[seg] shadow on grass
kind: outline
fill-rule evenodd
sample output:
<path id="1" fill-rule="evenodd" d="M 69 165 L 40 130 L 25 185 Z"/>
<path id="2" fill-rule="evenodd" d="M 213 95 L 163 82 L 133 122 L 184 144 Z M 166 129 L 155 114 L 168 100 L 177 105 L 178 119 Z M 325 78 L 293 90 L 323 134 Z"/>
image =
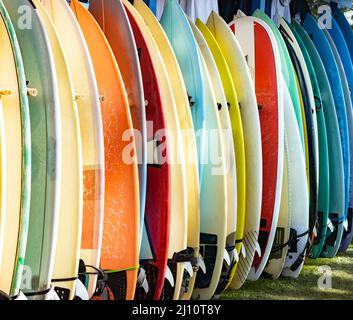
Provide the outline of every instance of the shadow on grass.
<path id="1" fill-rule="evenodd" d="M 351 246 L 346 254 L 339 254 L 335 259 L 309 259 L 306 263 L 302 272 L 298 279 L 281 278 L 277 280 L 266 279 L 262 278 L 255 282 L 247 281 L 241 290 L 230 290 L 226 291 L 222 298 L 226 300 L 230 299 L 235 300 L 335 300 L 340 299 L 349 300 L 353 300 L 353 247 Z M 332 289 L 323 290 L 318 287 L 318 281 L 322 274 L 318 270 L 320 266 L 327 266 L 331 268 L 332 272 Z"/>

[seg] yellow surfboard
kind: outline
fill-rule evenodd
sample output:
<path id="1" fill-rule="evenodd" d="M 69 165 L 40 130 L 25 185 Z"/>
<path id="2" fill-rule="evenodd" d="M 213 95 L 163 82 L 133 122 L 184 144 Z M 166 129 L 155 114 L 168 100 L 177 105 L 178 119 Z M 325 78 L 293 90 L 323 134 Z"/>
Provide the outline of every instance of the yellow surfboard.
<path id="1" fill-rule="evenodd" d="M 182 136 L 185 154 L 185 161 L 187 185 L 188 205 L 188 225 L 187 244 L 188 248 L 192 248 L 195 259 L 199 259 L 200 215 L 198 165 L 196 144 L 190 107 L 183 78 L 177 61 L 169 41 L 163 29 L 152 12 L 142 0 L 134 0 L 134 6 L 143 18 L 157 45 L 166 68 L 168 72 L 171 87 L 174 97 L 179 118 L 180 126 L 182 130 Z M 193 288 L 196 277 L 196 271 L 186 288 L 186 293 L 185 291 L 181 298 L 187 300 L 191 298 Z"/>
<path id="2" fill-rule="evenodd" d="M 61 43 L 58 36 L 55 28 L 50 18 L 45 9 L 39 0 L 33 0 L 33 4 L 37 7 L 38 11 L 48 35 L 49 40 L 53 51 L 59 87 L 60 108 L 62 125 L 62 141 L 61 188 L 59 223 L 58 237 L 54 267 L 54 271 L 52 283 L 58 294 L 61 299 L 73 299 L 75 294 L 76 282 L 79 264 L 82 223 L 83 195 L 83 178 L 81 136 L 79 122 L 79 118 L 72 79 L 68 67 Z"/>
<path id="3" fill-rule="evenodd" d="M 127 9 L 128 14 L 131 15 L 136 22 L 148 46 L 158 78 L 159 85 L 161 90 L 161 96 L 166 118 L 167 126 L 170 135 L 168 140 L 170 148 L 171 182 L 171 212 L 170 229 L 169 250 L 168 259 L 172 260 L 175 254 L 183 252 L 187 249 L 187 205 L 186 172 L 184 160 L 184 149 L 181 130 L 176 105 L 167 71 L 157 46 L 149 30 L 147 29 L 143 19 L 136 9 L 127 1 L 122 0 Z M 177 300 L 180 296 L 184 271 L 184 263 L 178 263 L 177 268 L 176 279 L 174 279 L 174 294 L 173 299 Z"/>
<path id="4" fill-rule="evenodd" d="M 255 252 L 255 248 L 260 249 L 257 241 L 260 222 L 262 197 L 262 151 L 260 121 L 254 87 L 249 73 L 248 66 L 238 43 L 228 26 L 221 17 L 214 12 L 212 12 L 208 20 L 207 25 L 217 42 L 222 52 L 232 80 L 237 94 L 243 127 L 245 148 L 246 172 L 246 192 L 245 219 L 243 222 L 244 229 L 239 238 L 237 229 L 237 240 L 244 240 L 244 247 L 237 244 L 238 254 L 242 249 L 242 254 L 237 269 L 233 268 L 229 278 L 229 282 L 233 280 L 236 271 L 239 269 L 232 285 L 234 287 L 239 287 L 245 280 Z M 237 172 L 239 180 L 239 163 L 237 160 Z M 228 73 L 220 71 L 221 75 Z M 238 218 L 238 228 L 241 226 Z M 239 198 L 238 200 L 238 213 L 239 211 Z M 232 117 L 232 108 L 230 111 Z"/>
<path id="5" fill-rule="evenodd" d="M 221 78 L 227 101 L 229 105 L 229 111 L 233 133 L 236 162 L 237 178 L 237 206 L 236 229 L 236 233 L 234 241 L 237 253 L 235 253 L 234 259 L 232 262 L 232 271 L 224 276 L 229 278 L 230 274 L 234 274 L 238 260 L 242 245 L 242 240 L 244 232 L 246 205 L 246 165 L 245 148 L 243 126 L 236 89 L 232 78 L 232 74 L 224 56 L 217 42 L 217 41 L 208 28 L 202 21 L 197 19 L 196 24 L 208 44 L 216 63 Z"/>

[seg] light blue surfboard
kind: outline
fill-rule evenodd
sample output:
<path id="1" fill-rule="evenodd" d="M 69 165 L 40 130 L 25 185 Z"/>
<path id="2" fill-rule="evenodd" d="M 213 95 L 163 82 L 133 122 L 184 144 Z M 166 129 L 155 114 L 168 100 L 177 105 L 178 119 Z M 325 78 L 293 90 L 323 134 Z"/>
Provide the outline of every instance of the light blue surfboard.
<path id="1" fill-rule="evenodd" d="M 166 33 L 172 46 L 180 67 L 184 80 L 189 98 L 191 111 L 193 119 L 194 127 L 196 134 L 197 147 L 198 151 L 200 186 L 202 185 L 205 150 L 206 146 L 205 104 L 204 97 L 205 87 L 202 78 L 202 70 L 201 59 L 196 42 L 187 18 L 185 14 L 176 0 L 167 0 L 165 6 L 163 14 L 160 22 Z"/>

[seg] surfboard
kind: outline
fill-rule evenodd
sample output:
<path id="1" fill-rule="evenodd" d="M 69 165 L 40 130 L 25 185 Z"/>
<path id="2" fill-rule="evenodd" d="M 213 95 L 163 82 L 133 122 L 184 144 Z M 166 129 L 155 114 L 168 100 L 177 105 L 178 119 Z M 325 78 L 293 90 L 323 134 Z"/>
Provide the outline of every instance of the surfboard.
<path id="1" fill-rule="evenodd" d="M 24 265 L 29 223 L 31 180 L 31 143 L 29 109 L 23 61 L 15 30 L 8 13 L 2 1 L 0 1 L 0 34 L 3 45 L 1 52 L 2 67 L 6 70 L 1 77 L 4 85 L 1 95 L 3 109 L 6 150 L 6 173 L 5 178 L 6 198 L 3 254 L 0 269 L 0 290 L 13 297 L 19 294 Z"/>
<path id="2" fill-rule="evenodd" d="M 31 193 L 30 204 L 30 216 L 24 265 L 32 271 L 24 274 L 29 275 L 26 283 L 22 283 L 22 290 L 29 298 L 42 300 L 45 295 L 40 293 L 49 290 L 53 269 L 56 243 L 59 202 L 61 147 L 61 134 L 58 87 L 53 55 L 45 30 L 34 7 L 29 7 L 32 18 L 32 27 L 21 29 L 18 24 L 13 23 L 22 55 L 26 75 L 27 85 L 34 90 L 28 97 L 31 127 L 31 151 L 32 156 L 31 179 L 31 189 L 36 191 Z M 20 0 L 16 1 L 3 1 L 12 21 L 17 21 L 19 17 L 18 9 L 23 5 L 27 5 L 27 1 Z"/>
<path id="3" fill-rule="evenodd" d="M 303 41 L 307 49 L 312 61 L 322 96 L 323 108 L 326 121 L 329 153 L 330 190 L 329 213 L 329 218 L 333 216 L 334 213 L 339 212 L 343 213 L 345 200 L 344 195 L 344 177 L 343 158 L 338 120 L 335 107 L 333 96 L 331 89 L 329 80 L 322 60 L 314 44 L 311 40 L 309 34 L 305 31 L 303 27 L 293 20 L 292 24 L 295 29 Z"/>
<path id="4" fill-rule="evenodd" d="M 179 299 L 181 293 L 184 270 L 184 263 L 180 263 L 178 256 L 184 255 L 187 249 L 187 209 L 186 176 L 184 150 L 180 125 L 174 97 L 170 85 L 170 81 L 168 77 L 166 69 L 156 44 L 151 34 L 146 27 L 141 16 L 131 4 L 123 0 L 135 36 L 135 40 L 141 44 L 142 39 L 146 43 L 146 47 L 151 56 L 152 63 L 156 71 L 158 84 L 159 84 L 161 94 L 162 106 L 165 114 L 168 133 L 174 137 L 169 140 L 170 151 L 169 155 L 171 170 L 171 202 L 170 231 L 168 261 L 168 265 L 171 270 L 176 269 L 173 299 Z"/>
<path id="5" fill-rule="evenodd" d="M 216 100 L 219 108 L 219 112 L 222 129 L 222 137 L 225 150 L 225 154 L 227 181 L 228 212 L 227 217 L 226 243 L 223 264 L 219 278 L 219 282 L 213 298 L 218 298 L 227 282 L 227 277 L 230 270 L 234 264 L 238 262 L 239 257 L 235 249 L 236 241 L 237 219 L 237 193 L 237 175 L 236 156 L 231 118 L 228 106 L 227 98 L 229 87 L 233 88 L 233 98 L 236 97 L 234 86 L 226 63 L 223 55 L 216 41 L 206 26 L 201 20 L 197 19 L 194 27 L 199 30 L 193 34 L 198 34 L 198 42 L 206 62 L 213 85 Z M 243 159 L 245 158 L 244 141 L 240 139 L 244 135 L 239 135 L 240 143 L 236 148 L 244 150 Z M 223 83 L 220 71 L 224 67 L 226 74 Z M 240 112 L 238 114 L 238 123 L 242 126 Z M 217 66 L 217 54 L 219 62 Z M 209 39 L 209 44 L 207 41 L 207 36 Z"/>
<path id="6" fill-rule="evenodd" d="M 201 74 L 201 63 L 200 55 L 197 49 L 197 45 L 194 38 L 186 17 L 176 0 L 166 0 L 165 7 L 160 22 L 172 46 L 182 72 L 190 103 L 196 137 L 199 165 L 199 180 L 200 186 L 202 185 L 204 161 L 206 145 L 205 115 L 204 94 L 204 89 Z"/>
<path id="7" fill-rule="evenodd" d="M 351 88 L 353 88 L 353 66 L 352 61 L 349 50 L 344 37 L 337 22 L 333 18 L 332 23 L 332 28 L 328 30 L 336 47 L 340 58 L 336 60 L 340 59 L 344 69 L 340 71 L 346 102 L 347 121 L 348 121 L 350 140 L 350 156 L 353 160 L 353 143 L 352 139 L 353 135 L 352 112 L 352 100 L 350 92 Z M 346 223 L 347 221 L 347 227 L 344 232 L 340 249 L 341 252 L 345 252 L 352 241 L 353 235 L 352 227 L 353 223 L 353 176 L 353 162 L 351 159 L 350 164 L 350 187 L 348 209 L 345 213 Z M 347 81 L 347 85 L 345 82 L 345 77 Z"/>
<path id="8" fill-rule="evenodd" d="M 157 10 L 157 0 L 144 0 L 146 4 L 147 5 L 148 5 L 151 11 L 155 14 L 156 14 Z"/>
<path id="9" fill-rule="evenodd" d="M 144 102 L 144 94 L 138 55 L 131 28 L 127 19 L 126 14 L 120 1 L 108 0 L 93 0 L 89 2 L 89 10 L 99 24 L 106 36 L 113 51 L 123 78 L 125 88 L 128 98 L 135 136 L 136 150 L 138 162 L 139 174 L 140 213 L 140 232 L 139 239 L 141 247 L 144 220 L 147 176 L 147 139 L 146 112 Z"/>
<path id="10" fill-rule="evenodd" d="M 224 263 L 230 264 L 233 259 L 228 253 L 226 240 L 229 236 L 235 238 L 237 209 L 236 202 L 237 201 L 235 155 L 233 140 L 232 130 L 227 102 L 220 75 L 218 71 L 216 63 L 209 48 L 207 43 L 202 34 L 193 22 L 190 19 L 189 22 L 201 53 L 205 66 L 205 72 L 209 77 L 209 84 L 213 91 L 215 105 L 210 116 L 215 123 L 215 129 L 219 131 L 218 143 L 221 143 L 220 152 L 215 148 L 210 148 L 210 156 L 209 161 L 213 163 L 214 155 L 218 155 L 220 163 L 219 172 L 213 174 L 222 174 L 221 167 L 222 166 L 224 176 L 219 179 L 219 183 L 225 184 L 224 191 L 224 195 L 218 194 L 219 199 L 216 201 L 227 201 L 224 206 L 226 210 L 218 211 L 216 217 L 212 216 L 212 222 L 215 218 L 219 222 L 219 226 L 215 227 L 214 223 L 208 222 L 209 225 L 204 229 L 205 224 L 201 216 L 201 233 L 207 233 L 217 236 L 217 242 L 216 257 L 206 254 L 206 250 L 210 249 L 205 247 L 206 276 L 210 277 L 209 284 L 204 283 L 200 289 L 195 290 L 194 294 L 199 296 L 200 299 L 211 299 L 216 292 Z M 209 260 L 212 260 L 213 269 L 207 268 Z M 210 137 L 210 143 L 212 144 L 217 141 Z M 217 171 L 217 163 L 214 163 L 214 171 Z M 212 272 L 210 276 L 206 274 Z M 213 224 L 212 228 L 209 227 Z"/>
<path id="11" fill-rule="evenodd" d="M 79 233 L 81 238 L 78 242 L 81 248 L 80 253 L 81 264 L 99 267 L 101 236 L 102 238 L 104 198 L 104 151 L 102 121 L 98 90 L 91 58 L 82 32 L 73 13 L 70 9 L 66 1 L 58 0 L 60 1 L 44 0 L 43 4 L 52 20 L 63 48 L 72 78 L 75 92 L 79 118 L 82 146 L 83 174 L 83 216 L 82 225 L 79 229 Z M 92 296 L 95 290 L 96 277 L 91 277 L 92 284 L 88 284 L 89 290 L 89 295 Z M 58 256 L 60 259 L 64 260 L 64 256 Z"/>
<path id="12" fill-rule="evenodd" d="M 247 186 L 243 183 L 244 175 L 246 175 L 245 158 L 244 130 L 237 96 L 231 73 L 224 56 L 216 40 L 206 25 L 200 20 L 196 20 L 196 24 L 205 39 L 213 57 L 220 76 L 228 108 L 231 125 L 229 134 L 234 138 L 226 143 L 232 143 L 235 150 L 235 163 L 237 172 L 236 175 L 236 204 L 237 206 L 235 214 L 230 204 L 228 211 L 226 249 L 230 257 L 231 262 L 229 266 L 224 260 L 222 272 L 218 287 L 215 293 L 216 297 L 219 296 L 228 284 L 232 272 L 239 260 L 240 244 L 236 244 L 237 235 L 236 231 L 240 229 L 244 229 L 244 218 L 246 202 L 245 194 Z M 244 231 L 237 231 L 241 233 Z"/>
<path id="13" fill-rule="evenodd" d="M 58 236 L 55 258 L 52 285 L 62 300 L 74 299 L 79 262 L 79 256 L 81 237 L 83 192 L 82 157 L 81 138 L 77 108 L 72 80 L 64 53 L 58 36 L 54 26 L 50 18 L 39 0 L 34 0 L 33 3 L 42 21 L 50 42 L 51 47 L 53 51 L 59 90 L 62 140 L 61 186 Z M 64 278 L 66 281 L 59 280 Z"/>
<path id="14" fill-rule="evenodd" d="M 337 9 L 333 11 L 333 14 L 334 18 L 337 23 L 344 38 L 351 58 L 352 63 L 353 61 L 353 55 L 352 53 L 353 47 L 352 43 L 353 39 L 353 35 L 351 27 L 342 11 L 338 9 Z M 349 243 L 350 243 L 353 236 L 353 221 L 352 223 L 348 225 L 348 228 L 347 235 L 345 231 L 344 237 L 346 237 L 346 241 L 342 241 L 341 249 L 339 250 L 344 251 Z M 353 214 L 352 210 L 348 210 L 348 222 L 352 221 Z M 352 190 L 353 186 L 351 186 L 351 192 Z M 352 88 L 349 89 L 352 90 Z"/>
<path id="15" fill-rule="evenodd" d="M 353 146 L 353 111 L 352 106 L 351 95 L 347 79 L 342 60 L 332 38 L 327 30 L 325 30 L 326 37 L 328 39 L 336 60 L 342 85 L 344 96 L 346 108 L 347 120 L 348 126 L 350 147 Z M 344 239 L 344 233 L 348 231 L 349 222 L 347 220 L 349 208 L 348 206 L 348 211 L 344 213 L 343 217 L 340 217 L 340 221 L 344 221 L 338 227 L 337 234 L 335 235 L 336 239 L 335 242 L 340 244 Z M 349 194 L 349 204 L 351 201 L 351 195 L 352 191 L 350 189 Z M 353 150 L 350 148 L 350 156 L 353 152 Z M 330 237 L 327 241 L 332 241 Z M 351 184 L 351 178 L 349 183 Z M 350 162 L 350 167 L 352 164 Z M 334 235 L 331 236 L 334 237 Z"/>
<path id="16" fill-rule="evenodd" d="M 283 179 L 283 161 L 284 151 L 283 147 L 284 135 L 283 100 L 283 94 L 281 84 L 281 74 L 279 53 L 276 41 L 270 28 L 261 20 L 253 17 L 237 16 L 234 21 L 229 25 L 239 42 L 250 69 L 253 71 L 252 78 L 254 83 L 259 111 L 260 119 L 262 143 L 263 167 L 263 187 L 261 216 L 259 236 L 259 242 L 261 250 L 261 254 L 255 255 L 250 272 L 248 276 L 248 280 L 257 280 L 261 275 L 265 267 L 270 254 L 276 231 L 281 200 L 281 191 Z M 251 34 L 250 42 L 247 35 Z M 265 142 L 271 140 L 271 144 Z"/>
<path id="17" fill-rule="evenodd" d="M 199 190 L 197 157 L 196 142 L 190 108 L 185 86 L 182 74 L 172 48 L 166 35 L 161 26 L 156 18 L 143 2 L 142 0 L 134 0 L 133 4 L 144 20 L 158 47 L 162 58 L 168 72 L 170 83 L 174 96 L 179 117 L 185 154 L 186 176 L 187 182 L 186 186 L 187 190 L 188 210 L 188 226 L 187 247 L 193 257 L 192 262 L 194 271 L 194 275 L 190 280 L 188 285 L 183 285 L 185 291 L 181 298 L 186 300 L 190 299 L 200 262 L 199 259 L 200 215 Z"/>
<path id="18" fill-rule="evenodd" d="M 237 118 L 237 111 L 240 111 L 243 128 L 244 137 L 245 157 L 246 164 L 243 178 L 246 179 L 245 190 L 244 196 L 246 200 L 241 210 L 240 200 L 239 196 L 244 185 L 239 179 L 242 172 L 239 154 L 235 145 L 236 152 L 237 178 L 238 206 L 236 240 L 236 248 L 240 261 L 232 267 L 224 285 L 219 285 L 220 292 L 232 283 L 232 286 L 241 286 L 246 279 L 256 250 L 259 246 L 257 242 L 260 222 L 262 194 L 262 152 L 260 123 L 255 92 L 250 73 L 245 59 L 238 42 L 226 23 L 220 16 L 213 12 L 208 19 L 207 26 L 212 34 L 224 57 L 226 64 L 222 60 L 216 59 L 221 74 L 224 87 L 226 91 L 228 103 L 230 103 L 230 113 L 233 129 L 233 136 L 236 139 L 238 132 L 234 130 L 236 127 L 234 122 Z M 209 44 L 213 37 L 207 36 L 206 38 Z M 238 266 L 241 270 L 236 273 Z M 235 282 L 231 283 L 234 277 Z"/>
<path id="19" fill-rule="evenodd" d="M 103 247 L 100 267 L 115 270 L 123 270 L 128 269 L 136 264 L 138 252 L 135 251 L 135 255 L 120 257 L 119 234 L 114 237 L 105 233 L 110 231 L 109 224 L 114 224 L 116 219 L 114 216 L 117 209 L 120 205 L 119 202 L 124 201 L 115 191 L 123 184 L 122 179 L 125 179 L 125 175 L 129 175 L 135 178 L 137 168 L 136 159 L 133 158 L 133 164 L 124 166 L 122 156 L 124 148 L 129 144 L 121 140 L 125 131 L 129 131 L 132 137 L 133 133 L 132 121 L 128 104 L 127 97 L 123 83 L 121 74 L 113 53 L 106 38 L 97 23 L 87 10 L 86 10 L 76 1 L 72 1 L 71 7 L 79 23 L 85 37 L 91 56 L 97 79 L 98 88 L 101 99 L 101 106 L 103 125 L 105 152 L 105 212 L 104 236 Z M 134 194 L 136 191 L 136 187 L 133 183 L 126 187 L 126 196 L 136 202 Z M 136 243 L 132 242 L 132 251 L 136 249 Z M 133 288 L 134 284 L 130 281 L 127 285 Z M 114 281 L 114 274 L 113 279 L 108 281 L 108 285 Z M 121 143 L 111 143 L 111 141 L 121 141 Z M 96 48 L 98 41 L 100 45 L 98 50 Z M 135 149 L 132 147 L 132 151 L 136 156 Z M 115 252 L 112 258 L 111 251 Z M 115 90 L 118 85 L 119 91 Z M 87 268 L 86 272 L 92 271 Z M 120 168 L 119 171 L 114 168 Z M 124 178 L 118 176 L 124 176 Z"/>
<path id="20" fill-rule="evenodd" d="M 312 61 L 305 45 L 296 30 L 292 25 L 287 25 L 289 26 L 299 45 L 305 60 L 309 73 L 313 91 L 315 102 L 317 116 L 317 120 L 319 143 L 319 169 L 318 202 L 318 214 L 317 235 L 310 254 L 310 257 L 314 258 L 318 258 L 323 247 L 327 231 L 328 213 L 329 215 L 330 185 L 329 158 L 328 151 L 327 132 L 325 116 L 323 110 L 322 103 L 323 105 L 322 97 Z"/>
<path id="21" fill-rule="evenodd" d="M 309 186 L 309 202 L 310 206 L 309 225 L 309 237 L 311 240 L 307 253 L 309 253 L 317 235 L 318 209 L 318 194 L 319 172 L 319 158 L 317 126 L 317 122 L 315 102 L 310 76 L 307 68 L 306 63 L 300 48 L 293 34 L 284 19 L 280 18 L 279 21 L 279 27 L 287 46 L 297 76 L 299 88 L 301 94 L 303 105 L 303 119 L 305 119 L 305 124 L 308 150 L 306 155 L 307 157 L 307 170 Z M 301 252 L 297 252 L 298 256 L 302 254 Z"/>
<path id="22" fill-rule="evenodd" d="M 302 117 L 299 95 L 297 88 L 294 70 L 291 61 L 286 45 L 276 24 L 272 21 L 268 15 L 259 10 L 256 10 L 253 15 L 254 16 L 266 22 L 266 23 L 271 29 L 275 37 L 280 51 L 281 63 L 282 72 L 291 96 L 293 101 L 293 107 L 294 105 L 296 115 L 301 137 L 304 152 L 305 152 L 304 133 L 304 123 Z"/>
<path id="23" fill-rule="evenodd" d="M 349 186 L 350 161 L 349 148 L 349 136 L 346 109 L 342 87 L 337 64 L 331 48 L 323 30 L 318 27 L 317 22 L 309 13 L 306 17 L 303 25 L 311 37 L 320 55 L 326 70 L 332 90 L 340 130 L 341 142 L 343 156 L 345 187 L 344 191 L 345 199 L 345 204 L 342 211 L 337 211 L 333 213 L 330 212 L 330 219 L 335 227 L 335 228 L 339 228 L 343 221 L 341 221 L 342 214 L 348 210 Z M 336 255 L 338 249 L 337 244 L 340 240 L 338 241 L 328 241 L 327 254 L 332 257 Z M 331 240 L 336 237 L 335 232 L 329 236 Z"/>

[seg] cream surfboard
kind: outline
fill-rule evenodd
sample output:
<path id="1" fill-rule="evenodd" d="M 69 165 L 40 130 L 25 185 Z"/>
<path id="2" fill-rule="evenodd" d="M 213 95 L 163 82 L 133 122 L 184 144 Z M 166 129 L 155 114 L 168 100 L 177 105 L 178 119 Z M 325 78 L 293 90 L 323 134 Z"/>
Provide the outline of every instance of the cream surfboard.
<path id="1" fill-rule="evenodd" d="M 239 208 L 238 211 L 237 236 L 238 240 L 242 239 L 244 234 L 244 249 L 238 265 L 239 271 L 234 270 L 229 280 L 232 284 L 232 288 L 237 288 L 241 287 L 250 271 L 250 267 L 254 256 L 259 247 L 258 240 L 258 236 L 261 212 L 262 190 L 262 148 L 260 122 L 255 91 L 247 64 L 238 42 L 227 25 L 220 16 L 213 12 L 208 19 L 207 25 L 214 36 L 224 56 L 238 96 L 239 101 L 244 133 L 246 165 L 246 188 L 247 192 L 246 205 L 245 224 L 243 233 L 239 230 L 241 226 L 239 222 Z M 238 253 L 242 252 L 238 242 Z"/>
<path id="2" fill-rule="evenodd" d="M 235 245 L 236 222 L 237 212 L 237 191 L 236 168 L 232 129 L 227 102 L 220 75 L 218 71 L 216 63 L 209 48 L 207 43 L 202 34 L 195 24 L 190 20 L 190 24 L 202 55 L 204 59 L 211 81 L 212 86 L 218 109 L 218 115 L 221 127 L 220 130 L 224 153 L 226 184 L 227 213 L 225 217 L 221 216 L 214 217 L 219 221 L 225 220 L 225 234 L 218 233 L 219 240 L 217 244 L 217 251 L 223 252 L 223 257 L 217 253 L 217 258 L 215 262 L 212 276 L 211 285 L 203 290 L 206 291 L 204 298 L 208 296 L 212 297 L 216 292 L 224 263 L 228 266 L 230 266 L 234 258 L 232 249 L 228 254 L 227 248 Z M 226 240 L 230 238 L 235 240 L 229 245 Z M 226 246 L 221 247 L 223 241 Z M 222 227 L 219 231 L 224 231 Z"/>
<path id="3" fill-rule="evenodd" d="M 224 56 L 217 42 L 212 34 L 205 24 L 201 20 L 197 19 L 196 24 L 205 39 L 213 57 L 218 71 L 221 78 L 221 82 L 229 109 L 229 113 L 233 137 L 233 144 L 235 151 L 236 170 L 245 172 L 245 151 L 243 125 L 240 111 L 238 107 L 238 100 L 231 74 Z M 230 265 L 224 264 L 221 277 L 215 295 L 219 295 L 224 290 L 228 283 L 230 275 L 239 260 L 238 250 L 239 250 L 240 243 L 236 244 L 236 232 L 238 228 L 242 228 L 242 223 L 239 223 L 239 227 L 232 230 L 228 230 L 227 243 L 227 250 L 230 254 L 231 261 Z M 237 174 L 236 179 L 237 179 L 236 192 L 237 203 L 236 216 L 234 216 L 229 212 L 227 225 L 229 229 L 231 229 L 238 224 L 238 214 L 239 216 L 239 220 L 242 221 L 241 217 L 244 212 L 242 206 L 238 206 L 238 200 L 243 199 L 246 186 L 242 184 L 243 174 Z M 234 250 L 237 245 L 239 247 Z"/>
<path id="4" fill-rule="evenodd" d="M 98 90 L 91 58 L 84 37 L 75 17 L 66 1 L 62 0 L 42 0 L 44 6 L 52 20 L 62 45 L 64 52 L 72 78 L 75 92 L 77 96 L 76 99 L 80 124 L 82 147 L 83 173 L 83 211 L 81 249 L 80 257 L 84 264 L 99 267 L 103 222 L 104 194 L 104 150 L 102 120 L 101 116 Z M 90 298 L 95 290 L 96 277 L 94 276 L 89 278 L 90 282 L 88 286 Z"/>
<path id="5" fill-rule="evenodd" d="M 79 119 L 73 84 L 64 52 L 56 30 L 50 18 L 45 9 L 39 0 L 32 0 L 34 4 L 46 30 L 54 56 L 56 71 L 58 79 L 60 105 L 62 137 L 61 188 L 59 221 L 59 225 L 57 245 L 52 284 L 61 299 L 73 299 L 75 295 L 76 281 L 78 271 L 81 239 L 83 196 L 82 153 Z"/>

